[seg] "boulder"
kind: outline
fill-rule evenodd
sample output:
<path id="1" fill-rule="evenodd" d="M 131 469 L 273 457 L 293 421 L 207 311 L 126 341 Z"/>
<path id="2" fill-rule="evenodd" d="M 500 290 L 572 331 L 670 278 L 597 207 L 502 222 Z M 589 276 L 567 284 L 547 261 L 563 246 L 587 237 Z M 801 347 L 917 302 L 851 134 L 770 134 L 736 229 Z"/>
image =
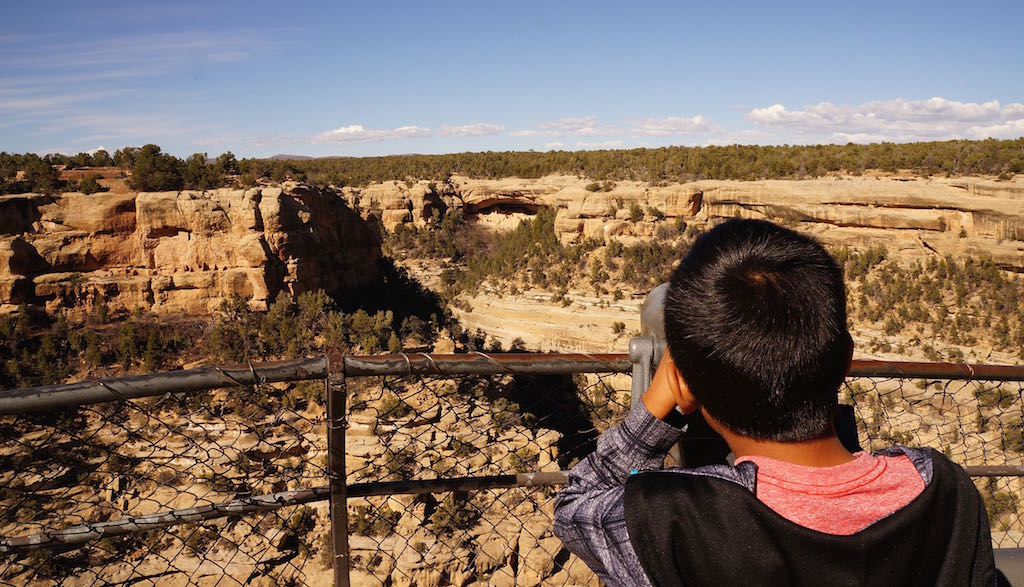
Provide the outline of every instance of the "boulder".
<path id="1" fill-rule="evenodd" d="M 507 534 L 499 533 L 493 533 L 480 537 L 475 565 L 478 573 L 485 574 L 505 564 L 516 548 L 516 538 Z"/>
<path id="2" fill-rule="evenodd" d="M 513 587 L 517 584 L 516 579 L 515 572 L 510 565 L 505 565 L 494 572 L 487 584 L 493 587 Z"/>

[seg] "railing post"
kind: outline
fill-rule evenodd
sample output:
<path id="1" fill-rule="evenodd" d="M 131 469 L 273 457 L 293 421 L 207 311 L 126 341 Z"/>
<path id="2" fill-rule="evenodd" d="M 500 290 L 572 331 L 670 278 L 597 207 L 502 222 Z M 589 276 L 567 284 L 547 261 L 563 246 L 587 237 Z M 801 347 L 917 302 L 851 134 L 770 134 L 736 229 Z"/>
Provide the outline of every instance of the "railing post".
<path id="1" fill-rule="evenodd" d="M 350 587 L 349 573 L 350 561 L 349 555 L 347 498 L 345 448 L 345 431 L 347 424 L 345 413 L 347 400 L 343 356 L 333 355 L 327 359 L 326 397 L 327 401 L 327 437 L 328 456 L 327 471 L 330 481 L 330 512 L 334 583 L 335 587 Z"/>

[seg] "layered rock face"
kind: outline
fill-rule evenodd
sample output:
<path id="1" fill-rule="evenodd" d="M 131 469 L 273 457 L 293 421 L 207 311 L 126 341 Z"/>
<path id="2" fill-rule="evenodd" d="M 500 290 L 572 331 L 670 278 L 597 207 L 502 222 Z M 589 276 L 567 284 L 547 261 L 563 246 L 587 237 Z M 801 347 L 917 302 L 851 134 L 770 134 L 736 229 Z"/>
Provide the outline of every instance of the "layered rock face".
<path id="1" fill-rule="evenodd" d="M 368 283 L 376 277 L 381 237 L 374 223 L 366 221 L 335 192 L 315 190 L 299 184 L 287 184 L 282 188 L 223 189 L 204 192 L 62 194 L 55 196 L 31 194 L 0 197 L 0 307 L 20 304 L 43 305 L 50 311 L 84 311 L 103 298 L 111 309 L 145 308 L 157 313 L 206 313 L 228 299 L 240 297 L 255 309 L 263 308 L 283 290 L 293 294 L 316 289 L 335 291 Z"/>
<path id="2" fill-rule="evenodd" d="M 858 246 L 881 244 L 902 255 L 989 255 L 1005 269 L 1024 273 L 1024 180 L 1000 181 L 977 178 L 834 177 L 806 180 L 723 181 L 711 180 L 663 185 L 621 181 L 600 186 L 576 177 L 554 176 L 532 179 L 481 180 L 455 176 L 446 184 L 388 182 L 359 189 L 345 188 L 344 193 L 352 204 L 365 210 L 378 209 L 388 230 L 402 223 L 424 225 L 433 214 L 460 207 L 465 213 L 499 229 L 514 227 L 516 222 L 501 221 L 531 214 L 543 206 L 557 208 L 555 229 L 566 243 L 583 238 L 616 238 L 626 242 L 653 237 L 660 217 L 679 217 L 698 226 L 731 217 L 765 218 L 813 234 L 828 244 Z M 636 220 L 635 206 L 644 213 Z"/>
<path id="3" fill-rule="evenodd" d="M 939 256 L 990 257 L 1003 269 L 1024 274 L 1024 178 L 1008 181 L 974 178 L 930 179 L 868 175 L 807 180 L 735 181 L 701 181 L 660 185 L 624 181 L 592 183 L 589 179 L 554 175 L 537 179 L 472 179 L 456 176 L 444 184 L 388 182 L 359 189 L 344 189 L 347 199 L 366 213 L 378 209 L 389 231 L 401 224 L 426 225 L 433 214 L 456 207 L 480 227 L 499 231 L 510 230 L 542 205 L 556 209 L 554 228 L 564 243 L 593 238 L 627 244 L 656 241 L 662 235 L 679 230 L 678 220 L 697 231 L 730 217 L 763 218 L 795 228 L 830 245 L 856 248 L 883 245 L 893 260 L 922 261 Z M 605 284 L 610 289 L 621 286 L 623 299 L 595 295 L 589 288 L 570 292 L 571 305 L 553 299 L 550 291 L 527 290 L 518 295 L 483 291 L 461 297 L 468 306 L 452 308 L 463 327 L 470 331 L 480 329 L 506 346 L 518 338 L 532 349 L 593 352 L 625 352 L 630 335 L 615 333 L 614 324 L 624 323 L 626 332 L 639 330 L 640 305 L 648 291 L 633 291 L 623 284 Z M 441 288 L 440 267 L 427 261 L 406 261 L 412 273 L 432 287 Z"/>

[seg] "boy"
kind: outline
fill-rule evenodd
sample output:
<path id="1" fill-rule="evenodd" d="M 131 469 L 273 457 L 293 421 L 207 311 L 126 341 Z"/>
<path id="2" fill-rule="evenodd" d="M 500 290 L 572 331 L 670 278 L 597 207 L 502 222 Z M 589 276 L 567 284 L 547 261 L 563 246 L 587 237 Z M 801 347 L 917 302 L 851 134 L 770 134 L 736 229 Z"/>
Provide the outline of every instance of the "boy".
<path id="1" fill-rule="evenodd" d="M 847 330 L 843 273 L 821 245 L 807 237 L 764 221 L 730 220 L 699 237 L 671 277 L 665 305 L 666 352 L 647 391 L 625 420 L 599 437 L 596 451 L 574 467 L 556 502 L 555 534 L 609 585 L 937 585 L 995 584 L 995 570 L 985 507 L 967 474 L 934 450 L 895 447 L 873 454 L 849 452 L 837 438 L 834 424 L 838 390 L 848 370 L 854 346 Z M 682 430 L 674 425 L 677 406 L 685 415 L 699 410 L 711 427 L 725 439 L 736 458 L 734 464 L 658 471 L 669 448 L 679 440 Z"/>

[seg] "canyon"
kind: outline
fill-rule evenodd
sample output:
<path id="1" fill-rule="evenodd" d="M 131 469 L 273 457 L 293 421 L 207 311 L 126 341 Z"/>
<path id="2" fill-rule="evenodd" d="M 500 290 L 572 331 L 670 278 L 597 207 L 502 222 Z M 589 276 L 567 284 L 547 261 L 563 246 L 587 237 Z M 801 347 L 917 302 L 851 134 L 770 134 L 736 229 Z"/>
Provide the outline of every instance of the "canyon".
<path id="1" fill-rule="evenodd" d="M 226 300 L 242 298 L 254 309 L 264 309 L 281 291 L 292 294 L 318 289 L 336 292 L 375 280 L 383 233 L 401 226 L 427 227 L 450 210 L 461 210 L 470 227 L 504 233 L 545 207 L 556 210 L 554 228 L 562 243 L 576 243 L 589 239 L 606 244 L 650 242 L 667 223 L 696 232 L 730 217 L 763 218 L 793 227 L 835 247 L 885 246 L 891 257 L 907 262 L 932 258 L 987 257 L 1008 274 L 1024 273 L 1024 177 L 1009 181 L 975 177 L 925 178 L 883 173 L 800 180 L 725 181 L 709 180 L 654 185 L 635 181 L 596 182 L 575 176 L 487 179 L 453 176 L 446 181 L 391 181 L 359 187 L 315 188 L 298 183 L 203 192 L 29 194 L 0 196 L 0 311 L 12 311 L 21 303 L 69 314 L 86 312 L 101 301 L 114 311 L 141 308 L 158 315 L 207 315 Z M 550 291 L 527 289 L 509 294 L 487 289 L 462 296 L 452 310 L 466 329 L 481 331 L 507 347 L 517 340 L 534 350 L 625 351 L 630 333 L 639 331 L 639 308 L 647 292 L 623 287 L 620 299 L 572 289 L 567 298 L 555 300 Z M 413 259 L 400 262 L 426 286 L 439 290 L 442 263 Z"/>
<path id="2" fill-rule="evenodd" d="M 101 304 L 113 311 L 147 310 L 158 316 L 207 316 L 225 301 L 241 299 L 258 311 L 279 296 L 313 290 L 344 291 L 377 280 L 385 233 L 407 226 L 429 229 L 449 210 L 460 210 L 467 221 L 460 229 L 504 233 L 544 209 L 554 209 L 554 232 L 565 245 L 593 241 L 597 248 L 657 241 L 667 230 L 697 232 L 730 217 L 765 218 L 813 235 L 832 247 L 884 246 L 899 263 L 947 257 L 988 257 L 1008 276 L 1024 272 L 1024 182 L 974 178 L 839 177 L 801 181 L 707 181 L 660 185 L 621 181 L 600 183 L 574 177 L 485 180 L 455 176 L 446 182 L 408 181 L 329 189 L 297 184 L 205 191 L 0 196 L 0 309 L 10 311 L 22 304 L 69 315 L 90 312 Z M 192 412 L 136 410 L 113 426 L 97 411 L 85 421 L 105 454 L 141 454 L 166 441 L 175 455 L 172 467 L 143 462 L 121 472 L 116 459 L 104 458 L 101 491 L 88 490 L 77 513 L 95 517 L 117 496 L 126 515 L 231 499 L 234 493 L 212 481 L 233 478 L 251 480 L 256 494 L 320 484 L 326 448 L 322 405 L 308 392 L 320 383 L 263 386 L 203 397 L 205 408 Z M 461 506 L 480 515 L 460 523 L 434 516 L 443 504 L 401 496 L 378 496 L 351 501 L 353 581 L 369 585 L 485 585 L 597 584 L 596 578 L 551 535 L 552 495 L 547 489 L 499 494 L 480 492 Z M 346 461 L 349 482 L 466 476 L 560 468 L 573 439 L 550 414 L 537 408 L 538 422 L 522 414 L 531 405 L 487 400 L 486 388 L 463 389 L 443 378 L 399 383 L 373 380 L 352 383 Z M 452 308 L 462 327 L 509 347 L 516 341 L 531 350 L 626 352 L 647 291 L 621 283 L 604 283 L 622 295 L 604 294 L 570 284 L 562 297 L 536 287 L 513 291 L 491 284 L 457 294 Z M 328 504 L 320 502 L 300 512 L 309 527 L 303 558 L 275 567 L 265 561 L 288 561 L 298 542 L 291 509 L 274 525 L 230 521 L 206 526 L 207 545 L 157 547 L 107 566 L 99 577 L 116 582 L 165 571 L 167 585 L 227 575 L 269 586 L 298 576 L 313 584 L 330 584 L 327 556 Z M 947 387 L 940 396 L 907 380 L 864 381 L 844 389 L 844 400 L 858 405 L 866 429 L 886 443 L 897 434 L 947 448 L 960 463 L 979 458 L 974 441 L 997 446 L 1020 422 L 995 411 L 1004 395 L 967 385 Z M 587 374 L 568 381 L 600 427 L 619 419 L 629 404 L 629 376 Z M 443 290 L 444 261 L 411 257 L 397 262 L 429 288 Z M 869 354 L 867 341 L 881 333 L 855 323 L 859 357 L 919 358 L 918 349 Z M 969 406 L 987 397 L 986 418 L 948 418 L 949 406 Z M 996 543 L 1020 544 L 1017 526 L 998 529 Z M 1008 352 L 992 352 L 972 359 L 1001 364 L 1018 360 Z M 890 414 L 885 399 L 907 401 L 915 410 Z M 494 378 L 490 392 L 513 387 L 512 378 Z M 182 545 L 196 528 L 181 527 Z M 450 353 L 448 340 L 433 348 Z M 174 553 L 174 571 L 164 563 Z"/>
<path id="3" fill-rule="evenodd" d="M 889 257 L 907 263 L 938 258 L 989 258 L 1008 274 L 1024 273 L 1024 179 L 1005 181 L 975 177 L 923 178 L 888 173 L 800 180 L 726 181 L 708 180 L 660 185 L 626 181 L 598 182 L 571 176 L 550 176 L 537 179 L 473 179 L 454 175 L 448 182 L 389 182 L 342 190 L 347 200 L 366 215 L 378 214 L 388 231 L 400 226 L 424 226 L 450 208 L 459 209 L 477 225 L 491 231 L 508 231 L 543 207 L 556 209 L 554 228 L 563 244 L 595 239 L 605 246 L 613 241 L 626 245 L 655 240 L 660 227 L 684 225 L 695 233 L 725 219 L 736 217 L 769 219 L 809 234 L 831 247 L 862 250 L 872 246 L 886 248 Z M 630 333 L 640 332 L 640 306 L 648 291 L 634 291 L 623 284 L 609 284 L 608 289 L 622 288 L 622 299 L 570 289 L 568 297 L 555 300 L 552 292 L 526 288 L 514 293 L 489 290 L 459 295 L 465 301 L 453 310 L 466 329 L 478 329 L 507 347 L 518 339 L 530 349 L 596 352 L 626 352 Z M 441 266 L 429 260 L 413 259 L 404 262 L 413 274 L 434 289 L 441 288 Z M 863 356 L 898 359 L 899 353 L 866 353 L 867 342 L 880 333 L 856 325 L 853 332 Z M 1013 357 L 988 350 L 977 357 L 999 362 L 1013 362 Z M 920 358 L 919 349 L 912 348 L 902 356 Z"/>
<path id="4" fill-rule="evenodd" d="M 679 218 L 701 224 L 733 217 L 762 218 L 797 227 L 832 245 L 866 246 L 879 243 L 899 251 L 900 255 L 989 255 L 1004 269 L 1024 273 L 1024 178 L 1006 182 L 981 178 L 923 178 L 880 175 L 799 180 L 768 180 L 756 181 L 708 180 L 660 185 L 623 181 L 599 183 L 572 176 L 549 176 L 537 179 L 474 179 L 454 175 L 446 184 L 425 181 L 380 183 L 361 188 L 343 188 L 342 193 L 352 205 L 366 212 L 378 209 L 385 228 L 391 230 L 401 224 L 424 225 L 435 213 L 454 207 L 499 229 L 513 227 L 515 222 L 502 221 L 503 217 L 519 218 L 533 214 L 543 206 L 557 209 L 555 228 L 565 243 L 584 238 L 619 239 L 624 242 L 653 236 L 656 223 L 663 218 Z M 644 218 L 631 221 L 632 205 L 640 206 Z"/>

